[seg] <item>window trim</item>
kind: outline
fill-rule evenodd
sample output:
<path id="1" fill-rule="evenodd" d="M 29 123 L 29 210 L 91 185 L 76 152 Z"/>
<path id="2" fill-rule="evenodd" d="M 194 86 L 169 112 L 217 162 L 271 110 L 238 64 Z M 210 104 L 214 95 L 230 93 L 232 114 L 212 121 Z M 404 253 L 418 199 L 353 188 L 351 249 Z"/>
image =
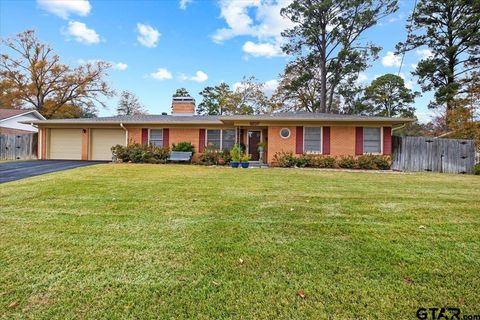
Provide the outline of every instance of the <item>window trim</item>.
<path id="1" fill-rule="evenodd" d="M 162 130 L 162 147 L 164 147 L 164 128 L 148 128 L 148 143 L 149 147 L 151 145 L 151 141 L 150 137 L 151 137 L 150 131 L 153 130 Z M 156 141 L 158 141 L 157 139 Z"/>
<path id="2" fill-rule="evenodd" d="M 383 153 L 383 131 L 383 127 L 381 126 L 363 126 L 364 129 L 362 131 L 362 147 L 363 155 L 382 155 Z M 365 152 L 365 128 L 379 128 L 380 130 L 380 152 Z"/>
<path id="3" fill-rule="evenodd" d="M 316 155 L 320 155 L 323 154 L 323 126 L 304 126 L 303 129 L 303 153 Z M 320 151 L 305 151 L 305 144 L 306 128 L 321 128 L 320 133 Z"/>
<path id="4" fill-rule="evenodd" d="M 280 138 L 285 139 L 289 139 L 291 136 L 291 129 L 286 127 L 284 127 L 279 130 L 279 134 Z M 287 137 L 283 137 L 281 133 L 282 133 L 283 130 L 288 130 L 289 133 Z"/>
<path id="5" fill-rule="evenodd" d="M 207 147 L 208 145 L 208 132 L 211 131 L 216 130 L 220 130 L 220 149 L 217 151 L 223 151 L 223 131 L 226 130 L 231 130 L 235 131 L 234 146 L 237 142 L 237 131 L 235 127 L 231 128 L 215 128 L 205 129 L 205 143 L 204 147 Z"/>

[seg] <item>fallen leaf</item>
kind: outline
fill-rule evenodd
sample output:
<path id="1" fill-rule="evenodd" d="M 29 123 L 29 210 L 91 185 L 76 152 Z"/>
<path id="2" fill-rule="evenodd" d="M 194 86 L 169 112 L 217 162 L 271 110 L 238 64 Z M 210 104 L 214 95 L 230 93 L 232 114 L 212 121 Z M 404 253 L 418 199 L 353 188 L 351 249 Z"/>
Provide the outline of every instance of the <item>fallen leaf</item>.
<path id="1" fill-rule="evenodd" d="M 244 262 L 244 261 L 241 257 L 239 260 L 240 264 L 243 264 Z"/>
<path id="2" fill-rule="evenodd" d="M 459 297 L 458 302 L 460 305 L 464 305 L 465 303 L 465 302 L 464 298 L 460 298 Z"/>
<path id="3" fill-rule="evenodd" d="M 426 226 L 422 225 L 421 226 L 420 224 L 419 229 L 426 229 Z"/>
<path id="4" fill-rule="evenodd" d="M 294 211 L 294 208 L 291 208 L 290 211 Z"/>
<path id="5" fill-rule="evenodd" d="M 403 278 L 405 279 L 403 279 L 406 284 L 413 285 L 414 283 L 413 279 L 407 276 L 405 277 Z"/>
<path id="6" fill-rule="evenodd" d="M 8 306 L 9 309 L 13 309 L 13 308 L 17 307 L 18 303 L 18 301 L 13 301 L 15 302 L 11 302 Z"/>
<path id="7" fill-rule="evenodd" d="M 303 299 L 307 298 L 306 297 L 306 295 L 303 289 L 299 289 L 301 290 L 298 290 L 297 295 Z"/>

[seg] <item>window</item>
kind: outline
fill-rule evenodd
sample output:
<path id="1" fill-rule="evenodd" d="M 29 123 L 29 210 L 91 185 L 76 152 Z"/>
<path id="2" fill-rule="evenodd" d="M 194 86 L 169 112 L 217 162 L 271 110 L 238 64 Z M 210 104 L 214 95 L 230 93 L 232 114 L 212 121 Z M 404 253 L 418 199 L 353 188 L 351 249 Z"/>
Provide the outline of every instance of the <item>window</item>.
<path id="1" fill-rule="evenodd" d="M 226 150 L 231 150 L 233 147 L 235 143 L 235 136 L 236 134 L 235 129 L 228 129 L 226 130 L 222 130 L 222 144 L 221 149 L 223 150 L 228 149 Z"/>
<path id="2" fill-rule="evenodd" d="M 163 129 L 150 129 L 150 135 L 149 139 L 150 139 L 149 143 L 153 146 L 158 147 L 163 147 Z"/>
<path id="3" fill-rule="evenodd" d="M 304 152 L 311 153 L 321 153 L 322 149 L 321 150 L 322 136 L 322 128 L 320 127 L 305 127 L 304 130 Z"/>
<path id="4" fill-rule="evenodd" d="M 224 149 L 231 150 L 235 143 L 235 136 L 236 134 L 235 129 L 226 129 L 222 130 L 218 129 L 219 130 L 207 130 L 207 134 L 206 145 L 211 146 L 218 150 L 226 150 Z"/>
<path id="5" fill-rule="evenodd" d="M 291 133 L 290 130 L 291 129 L 286 128 L 282 128 L 280 131 L 280 136 L 285 139 L 289 138 Z"/>
<path id="6" fill-rule="evenodd" d="M 381 153 L 381 132 L 380 128 L 364 127 L 363 132 L 364 132 L 363 141 L 363 145 L 364 153 Z"/>

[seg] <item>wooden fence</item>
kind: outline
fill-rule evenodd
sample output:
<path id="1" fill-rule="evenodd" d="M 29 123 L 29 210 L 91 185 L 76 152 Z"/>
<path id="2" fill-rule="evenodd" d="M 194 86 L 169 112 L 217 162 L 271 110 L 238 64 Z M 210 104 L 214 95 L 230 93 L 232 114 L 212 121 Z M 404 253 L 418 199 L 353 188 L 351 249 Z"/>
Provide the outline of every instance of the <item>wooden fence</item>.
<path id="1" fill-rule="evenodd" d="M 29 134 L 0 134 L 0 160 L 28 160 L 37 158 L 37 133 L 33 133 Z"/>
<path id="2" fill-rule="evenodd" d="M 392 169 L 402 171 L 428 171 L 450 173 L 473 173 L 473 168 L 475 164 L 475 143 L 471 140 L 449 139 L 443 139 L 424 137 L 399 137 L 393 136 L 393 143 Z"/>

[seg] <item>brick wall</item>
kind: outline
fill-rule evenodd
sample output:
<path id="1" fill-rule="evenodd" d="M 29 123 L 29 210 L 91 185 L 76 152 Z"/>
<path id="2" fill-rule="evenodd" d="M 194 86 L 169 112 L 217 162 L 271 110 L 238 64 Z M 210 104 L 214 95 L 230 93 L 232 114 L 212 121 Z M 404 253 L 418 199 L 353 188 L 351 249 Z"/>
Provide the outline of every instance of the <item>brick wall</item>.
<path id="1" fill-rule="evenodd" d="M 289 127 L 283 126 L 273 126 L 268 128 L 268 153 L 267 157 L 268 163 L 272 163 L 275 153 L 280 152 L 291 152 L 295 154 L 296 144 L 296 127 L 294 126 Z M 289 128 L 291 133 L 289 138 L 283 139 L 280 135 L 280 130 L 283 128 Z"/>
<path id="2" fill-rule="evenodd" d="M 128 131 L 128 142 L 129 144 L 133 144 L 137 143 L 141 144 L 142 140 L 142 129 L 140 128 L 129 128 Z"/>
<path id="3" fill-rule="evenodd" d="M 191 102 L 173 102 L 172 107 L 172 114 L 193 114 L 195 111 L 195 104 Z"/>
<path id="4" fill-rule="evenodd" d="M 172 144 L 176 144 L 183 141 L 187 141 L 191 142 L 194 146 L 195 148 L 195 152 L 199 153 L 198 152 L 199 136 L 199 128 L 170 128 L 169 131 L 169 139 L 170 147 Z"/>
<path id="5" fill-rule="evenodd" d="M 355 126 L 332 126 L 330 130 L 330 153 L 332 156 L 349 155 L 355 156 Z"/>
<path id="6" fill-rule="evenodd" d="M 5 134 L 10 134 L 14 135 L 19 134 L 30 134 L 35 133 L 34 131 L 30 131 L 18 129 L 2 127 L 0 127 L 0 133 Z"/>

